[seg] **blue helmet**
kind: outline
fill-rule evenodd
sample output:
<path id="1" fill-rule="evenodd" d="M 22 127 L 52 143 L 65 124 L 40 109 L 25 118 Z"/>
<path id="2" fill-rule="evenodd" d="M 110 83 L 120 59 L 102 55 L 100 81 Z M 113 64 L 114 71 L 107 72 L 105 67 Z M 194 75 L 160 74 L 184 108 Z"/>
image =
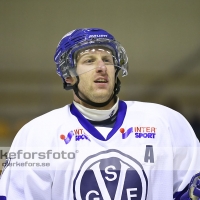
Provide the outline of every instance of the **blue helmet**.
<path id="1" fill-rule="evenodd" d="M 128 58 L 125 50 L 121 45 L 119 42 L 117 42 L 113 36 L 105 30 L 97 28 L 85 28 L 81 29 L 77 29 L 70 32 L 65 35 L 60 41 L 58 45 L 54 56 L 54 60 L 56 64 L 56 70 L 58 75 L 62 78 L 65 85 L 65 89 L 70 89 L 74 88 L 69 84 L 64 82 L 67 77 L 71 77 L 78 76 L 78 74 L 76 74 L 76 53 L 82 49 L 93 46 L 102 46 L 108 48 L 112 53 L 115 58 L 116 76 L 117 77 L 119 70 L 122 70 L 122 76 L 126 76 L 128 73 Z"/>

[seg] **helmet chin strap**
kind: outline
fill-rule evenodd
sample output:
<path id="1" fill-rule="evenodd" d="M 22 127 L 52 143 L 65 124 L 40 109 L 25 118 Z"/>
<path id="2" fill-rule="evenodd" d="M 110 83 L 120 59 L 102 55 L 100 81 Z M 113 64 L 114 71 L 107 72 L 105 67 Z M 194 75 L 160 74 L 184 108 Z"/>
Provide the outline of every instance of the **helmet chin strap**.
<path id="1" fill-rule="evenodd" d="M 76 79 L 77 77 L 77 81 L 72 87 L 72 88 L 74 91 L 77 97 L 82 101 L 92 106 L 97 107 L 103 107 L 109 104 L 113 98 L 115 98 L 118 93 L 119 93 L 120 89 L 121 82 L 120 81 L 118 77 L 117 78 L 118 71 L 118 69 L 115 74 L 116 78 L 116 81 L 113 93 L 107 101 L 102 103 L 97 103 L 90 100 L 86 98 L 87 99 L 85 99 L 81 97 L 80 96 L 79 94 L 80 92 L 78 88 L 79 81 L 79 77 L 77 75 Z"/>

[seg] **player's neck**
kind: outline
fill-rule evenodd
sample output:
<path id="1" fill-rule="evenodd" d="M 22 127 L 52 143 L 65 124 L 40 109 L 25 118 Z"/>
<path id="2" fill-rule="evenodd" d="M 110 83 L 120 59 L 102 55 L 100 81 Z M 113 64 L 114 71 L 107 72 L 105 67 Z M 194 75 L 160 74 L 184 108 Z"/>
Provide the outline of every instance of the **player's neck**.
<path id="1" fill-rule="evenodd" d="M 81 114 L 85 116 L 86 118 L 94 121 L 98 121 L 105 120 L 111 117 L 116 113 L 118 109 L 119 99 L 117 99 L 116 103 L 109 109 L 100 110 L 95 108 L 88 108 L 74 101 L 74 104 Z"/>

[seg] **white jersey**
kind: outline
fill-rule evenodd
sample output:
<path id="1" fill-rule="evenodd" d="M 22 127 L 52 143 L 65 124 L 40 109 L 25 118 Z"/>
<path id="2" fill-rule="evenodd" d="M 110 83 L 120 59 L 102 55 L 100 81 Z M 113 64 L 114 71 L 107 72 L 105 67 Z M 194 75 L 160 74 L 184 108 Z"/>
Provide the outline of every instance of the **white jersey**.
<path id="1" fill-rule="evenodd" d="M 0 182 L 0 200 L 102 200 L 166 200 L 179 199 L 180 194 L 185 190 L 191 178 L 200 168 L 200 160 L 198 156 L 198 151 L 199 143 L 191 127 L 185 118 L 177 112 L 164 106 L 150 103 L 119 101 L 119 107 L 115 125 L 109 133 L 106 138 L 86 119 L 82 115 L 73 104 L 64 107 L 50 112 L 39 117 L 31 121 L 22 128 L 16 136 L 11 147 L 7 166 L 4 170 Z M 105 129 L 101 127 L 102 133 Z"/>

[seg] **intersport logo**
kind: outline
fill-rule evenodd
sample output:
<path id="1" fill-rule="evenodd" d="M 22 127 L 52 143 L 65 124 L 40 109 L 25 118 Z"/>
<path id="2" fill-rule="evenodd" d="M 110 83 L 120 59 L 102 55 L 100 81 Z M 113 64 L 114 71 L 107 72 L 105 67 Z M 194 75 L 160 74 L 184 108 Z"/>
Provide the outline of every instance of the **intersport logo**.
<path id="1" fill-rule="evenodd" d="M 128 128 L 125 132 L 125 129 L 124 128 L 120 128 L 120 132 L 122 133 L 122 139 L 126 139 L 130 134 L 134 132 L 135 138 L 150 138 L 154 139 L 156 135 L 156 129 L 158 128 L 152 127 L 132 127 Z"/>
<path id="2" fill-rule="evenodd" d="M 72 139 L 74 135 L 75 137 L 75 141 L 77 141 L 86 140 L 91 141 L 88 136 L 87 136 L 83 130 L 84 129 L 75 129 L 74 131 L 70 131 L 66 136 L 62 134 L 61 136 L 60 134 L 60 139 L 64 140 L 65 144 L 68 144 Z"/>

